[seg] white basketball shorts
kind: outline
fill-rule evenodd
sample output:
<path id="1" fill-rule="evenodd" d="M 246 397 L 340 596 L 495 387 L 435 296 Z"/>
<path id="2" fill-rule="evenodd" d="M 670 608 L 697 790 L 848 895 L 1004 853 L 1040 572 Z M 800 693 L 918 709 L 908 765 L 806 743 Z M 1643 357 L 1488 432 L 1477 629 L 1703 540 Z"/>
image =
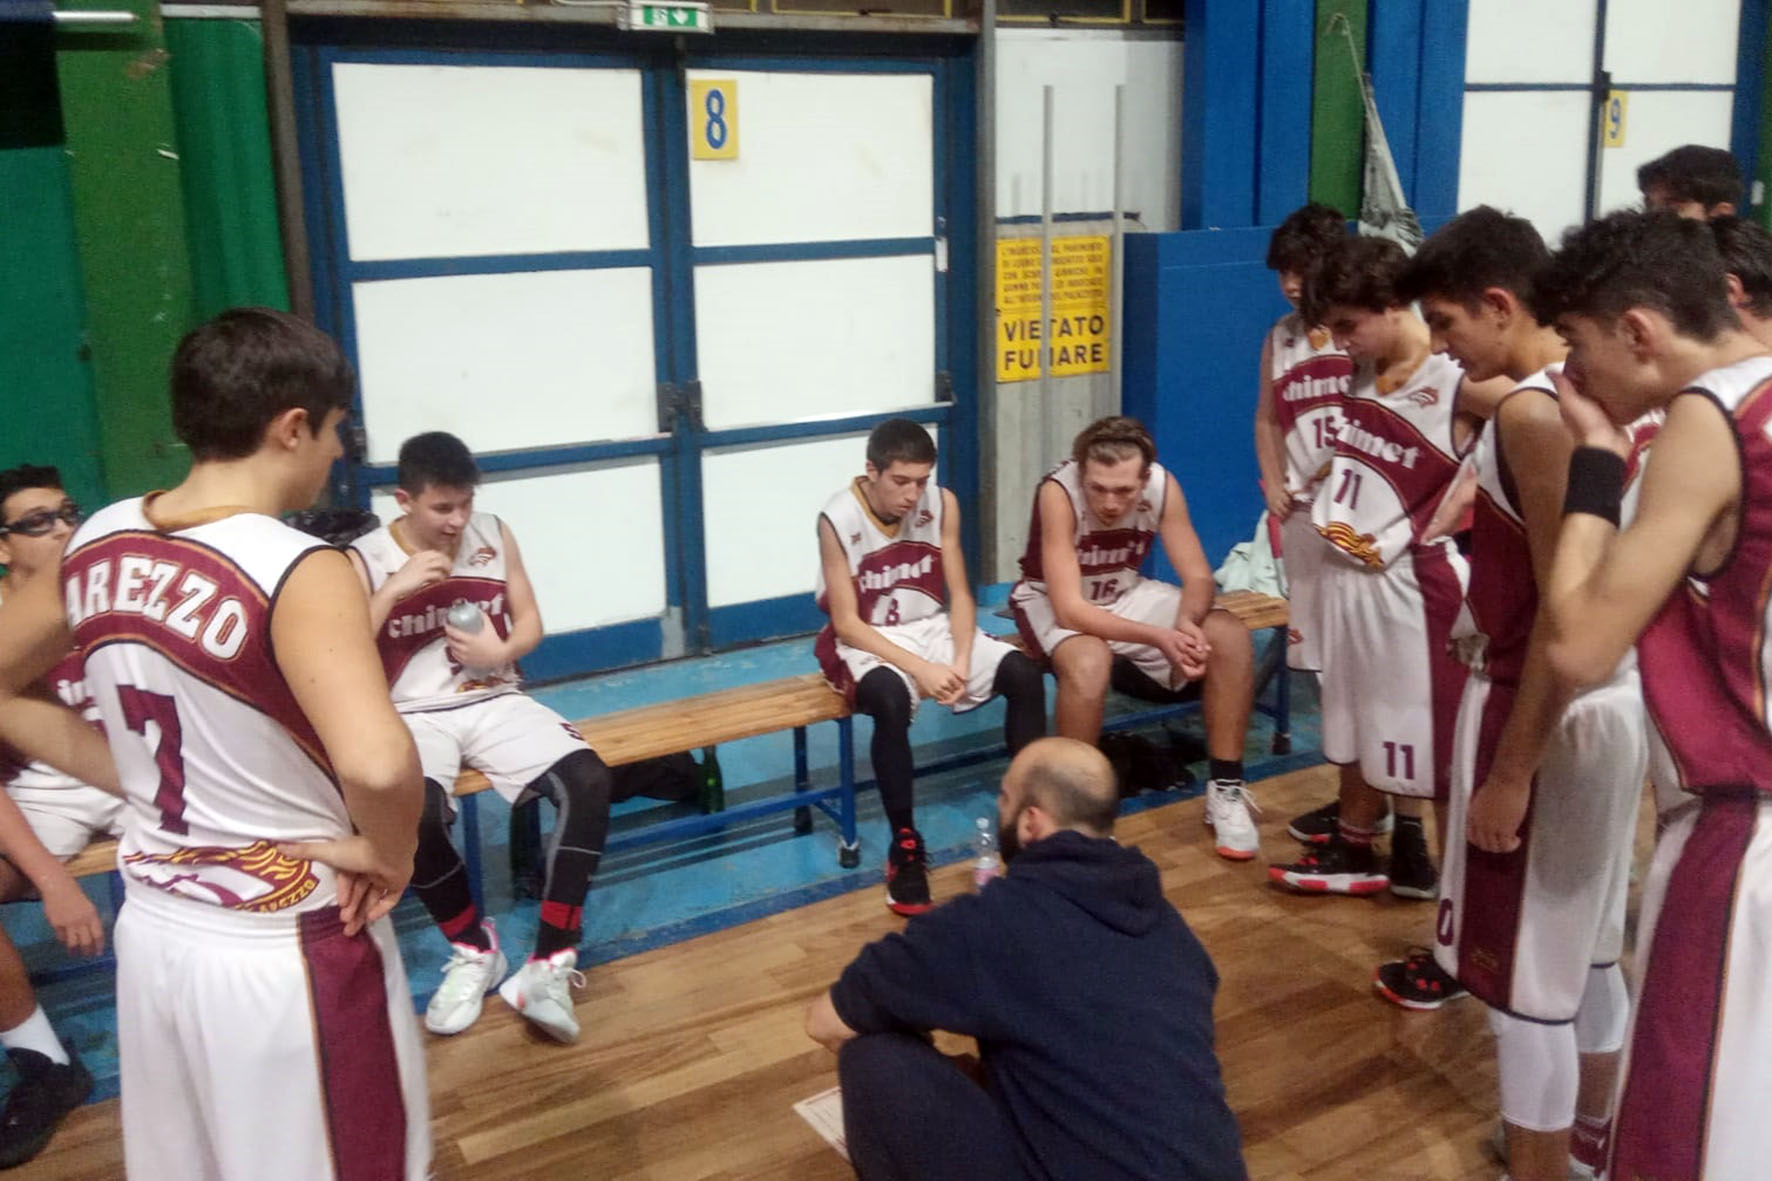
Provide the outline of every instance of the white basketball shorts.
<path id="1" fill-rule="evenodd" d="M 1367 784 L 1387 793 L 1411 797 L 1444 799 L 1449 787 L 1453 729 L 1466 670 L 1454 658 L 1449 647 L 1463 611 L 1469 565 L 1451 544 L 1435 544 L 1406 551 L 1384 570 L 1371 571 L 1331 556 L 1324 563 L 1320 584 L 1322 737 L 1325 759 L 1340 765 L 1357 764 Z"/>
<path id="2" fill-rule="evenodd" d="M 73 857 L 95 839 L 122 836 L 124 800 L 86 784 L 51 788 L 8 788 L 8 792 L 21 810 L 36 836 L 50 853 L 63 860 Z"/>
<path id="3" fill-rule="evenodd" d="M 1609 1177 L 1708 1178 L 1762 1177 L 1772 1156 L 1772 1119 L 1767 1118 L 1772 1086 L 1772 888 L 1772 798 L 1741 794 L 1706 793 L 1699 807 L 1676 814 L 1660 839 L 1643 892 L 1638 938 L 1638 985 L 1612 1132 Z"/>
<path id="4" fill-rule="evenodd" d="M 131 1177 L 213 1181 L 253 1178 L 257 1181 L 423 1181 L 430 1173 L 431 1143 L 424 1059 L 408 987 L 391 924 L 385 918 L 357 937 L 345 937 L 335 907 L 296 915 L 241 914 L 131 883 L 116 925 L 118 1031 L 126 1170 Z"/>
<path id="5" fill-rule="evenodd" d="M 1559 725 L 1537 774 L 1521 848 L 1510 854 L 1492 854 L 1471 846 L 1464 838 L 1472 794 L 1488 774 L 1516 693 L 1477 674 L 1470 676 L 1457 720 L 1447 843 L 1443 856 L 1435 954 L 1440 966 L 1491 1007 L 1536 1022 L 1566 1022 L 1575 1019 L 1591 967 L 1610 965 L 1621 956 L 1636 818 L 1647 764 L 1646 721 L 1638 676 L 1633 668 L 1572 702 Z"/>
<path id="6" fill-rule="evenodd" d="M 1288 668 L 1300 671 L 1320 672 L 1322 667 L 1320 629 L 1320 583 L 1329 547 L 1312 524 L 1310 504 L 1304 503 L 1294 508 L 1281 524 L 1282 559 L 1286 580 L 1289 605 L 1289 642 L 1287 652 Z"/>
<path id="7" fill-rule="evenodd" d="M 888 667 L 903 681 L 911 700 L 913 716 L 923 696 L 913 677 L 875 655 L 850 646 L 831 636 L 827 644 L 824 636 L 815 649 L 826 680 L 853 705 L 855 685 L 875 667 Z M 939 665 L 951 664 L 955 655 L 950 618 L 945 612 L 898 625 L 873 625 L 884 638 L 916 656 Z M 995 677 L 1003 658 L 1015 650 L 1009 645 L 975 628 L 965 693 L 952 707 L 955 713 L 965 712 L 987 703 L 994 694 Z"/>
<path id="8" fill-rule="evenodd" d="M 401 714 L 415 738 L 424 777 L 450 788 L 464 765 L 484 773 L 501 797 L 514 805 L 524 797 L 527 788 L 567 755 L 589 748 L 576 729 L 558 714 L 522 693 L 505 693 L 457 707 Z"/>
<path id="9" fill-rule="evenodd" d="M 1060 643 L 1081 633 L 1059 626 L 1047 595 L 1023 581 L 1012 590 L 1010 602 L 1018 628 L 1030 652 L 1047 660 Z M 1156 580 L 1140 578 L 1112 601 L 1092 604 L 1122 618 L 1158 627 L 1172 627 L 1180 614 L 1182 594 L 1180 587 Z M 1107 646 L 1114 654 L 1128 658 L 1137 668 L 1158 685 L 1179 691 L 1189 680 L 1159 649 L 1146 645 L 1108 639 Z"/>

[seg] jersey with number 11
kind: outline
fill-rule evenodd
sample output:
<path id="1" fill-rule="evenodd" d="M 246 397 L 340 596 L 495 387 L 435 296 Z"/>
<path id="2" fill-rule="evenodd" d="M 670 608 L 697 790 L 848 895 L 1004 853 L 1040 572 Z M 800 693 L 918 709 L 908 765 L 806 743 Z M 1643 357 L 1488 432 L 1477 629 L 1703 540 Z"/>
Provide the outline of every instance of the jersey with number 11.
<path id="1" fill-rule="evenodd" d="M 270 618 L 280 589 L 300 561 L 327 546 L 264 515 L 241 512 L 185 523 L 151 521 L 152 499 L 117 502 L 93 516 L 71 537 L 61 573 L 68 622 L 85 657 L 85 685 L 103 721 L 131 816 L 120 846 L 120 868 L 129 880 L 206 904 L 253 912 L 307 911 L 336 903 L 335 879 L 328 868 L 278 853 L 278 842 L 341 838 L 352 831 L 350 818 L 323 748 L 282 675 L 272 643 Z"/>
<path id="2" fill-rule="evenodd" d="M 1342 559 L 1370 570 L 1384 569 L 1419 541 L 1459 471 L 1460 459 L 1454 437 L 1458 395 L 1464 371 L 1444 354 L 1431 354 L 1407 379 L 1381 392 L 1369 366 L 1360 367 L 1344 400 L 1330 470 L 1312 505 L 1312 524 Z"/>

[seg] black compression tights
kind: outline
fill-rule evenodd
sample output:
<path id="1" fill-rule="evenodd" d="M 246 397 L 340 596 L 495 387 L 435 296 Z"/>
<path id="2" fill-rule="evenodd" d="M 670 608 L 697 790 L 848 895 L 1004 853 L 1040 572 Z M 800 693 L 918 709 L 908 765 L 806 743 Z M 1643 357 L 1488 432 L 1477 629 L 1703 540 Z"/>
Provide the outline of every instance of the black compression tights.
<path id="1" fill-rule="evenodd" d="M 913 827 L 913 762 L 908 733 L 912 713 L 911 699 L 902 677 L 893 669 L 883 666 L 871 670 L 856 684 L 856 710 L 873 718 L 874 730 L 870 753 L 885 815 L 893 831 Z M 1014 652 L 1004 656 L 993 682 L 993 692 L 1006 698 L 1005 738 L 1011 757 L 1045 732 L 1044 683 L 1039 669 L 1022 653 Z"/>

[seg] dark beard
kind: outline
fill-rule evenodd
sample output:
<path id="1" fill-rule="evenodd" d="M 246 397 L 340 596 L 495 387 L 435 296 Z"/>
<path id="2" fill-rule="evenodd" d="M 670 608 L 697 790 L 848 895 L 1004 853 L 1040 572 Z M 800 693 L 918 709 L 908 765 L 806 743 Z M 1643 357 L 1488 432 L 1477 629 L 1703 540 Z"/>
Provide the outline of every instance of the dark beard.
<path id="1" fill-rule="evenodd" d="M 1000 823 L 997 842 L 999 853 L 1005 867 L 1024 850 L 1017 831 L 1018 822 L 1023 810 L 1019 809 L 1009 819 L 1007 823 Z"/>

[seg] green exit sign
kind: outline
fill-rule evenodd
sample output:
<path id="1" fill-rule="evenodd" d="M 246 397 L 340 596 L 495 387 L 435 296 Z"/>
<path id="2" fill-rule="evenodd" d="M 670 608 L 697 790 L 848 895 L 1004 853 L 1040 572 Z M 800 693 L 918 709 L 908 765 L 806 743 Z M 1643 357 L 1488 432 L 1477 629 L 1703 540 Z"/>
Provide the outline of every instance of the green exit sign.
<path id="1" fill-rule="evenodd" d="M 711 14 L 707 5 L 702 3 L 653 3 L 635 2 L 626 9 L 627 27 L 637 30 L 712 33 Z"/>

